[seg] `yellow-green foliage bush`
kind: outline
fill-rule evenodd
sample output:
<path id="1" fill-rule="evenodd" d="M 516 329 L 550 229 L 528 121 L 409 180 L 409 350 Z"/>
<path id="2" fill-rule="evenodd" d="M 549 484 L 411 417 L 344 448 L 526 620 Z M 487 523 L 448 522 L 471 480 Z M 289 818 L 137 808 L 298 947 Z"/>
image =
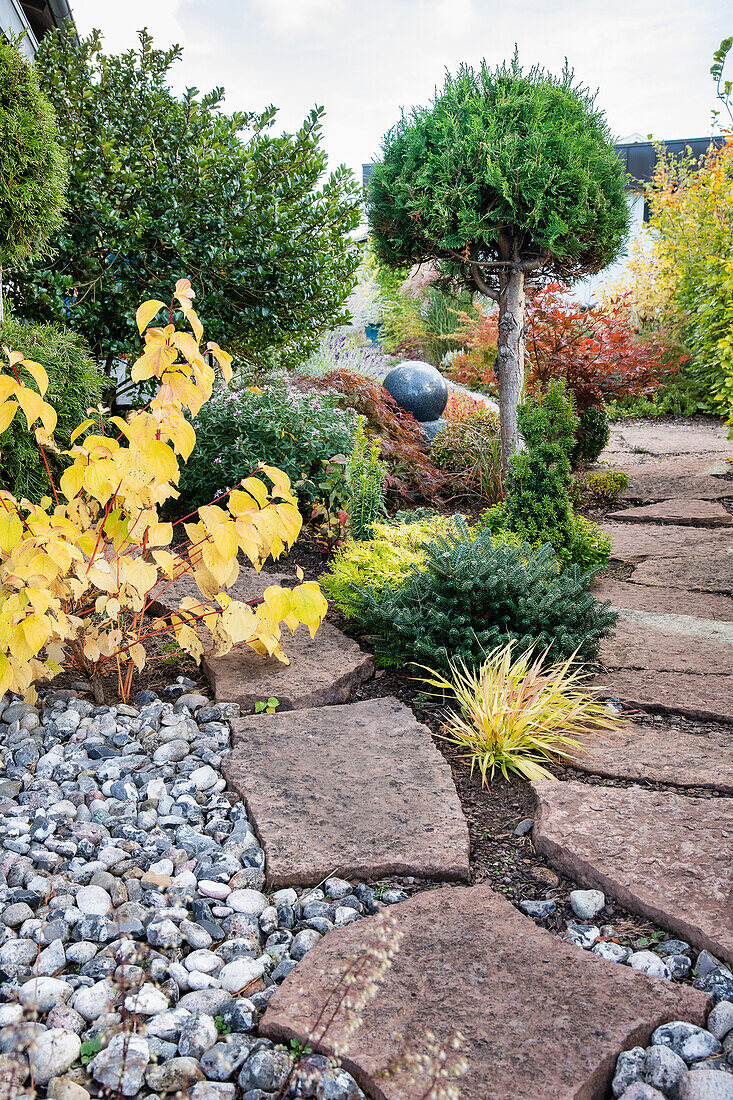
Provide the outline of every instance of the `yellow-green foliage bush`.
<path id="1" fill-rule="evenodd" d="M 321 586 L 346 618 L 357 618 L 361 610 L 360 589 L 369 585 L 378 596 L 385 587 L 398 588 L 415 567 L 421 568 L 425 557 L 424 546 L 438 534 L 447 532 L 455 527 L 454 517 L 436 515 L 413 522 L 373 525 L 373 538 L 364 542 L 349 538 L 336 554 L 327 573 L 321 577 Z"/>

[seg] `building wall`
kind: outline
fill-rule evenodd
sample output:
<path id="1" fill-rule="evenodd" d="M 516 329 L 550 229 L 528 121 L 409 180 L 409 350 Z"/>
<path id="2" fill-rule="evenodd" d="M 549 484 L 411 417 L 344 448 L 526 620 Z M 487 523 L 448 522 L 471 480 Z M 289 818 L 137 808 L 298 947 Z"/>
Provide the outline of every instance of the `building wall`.
<path id="1" fill-rule="evenodd" d="M 24 36 L 20 46 L 22 52 L 32 61 L 38 48 L 38 43 L 24 14 L 21 5 L 15 0 L 0 0 L 0 30 L 7 37 L 23 34 Z"/>

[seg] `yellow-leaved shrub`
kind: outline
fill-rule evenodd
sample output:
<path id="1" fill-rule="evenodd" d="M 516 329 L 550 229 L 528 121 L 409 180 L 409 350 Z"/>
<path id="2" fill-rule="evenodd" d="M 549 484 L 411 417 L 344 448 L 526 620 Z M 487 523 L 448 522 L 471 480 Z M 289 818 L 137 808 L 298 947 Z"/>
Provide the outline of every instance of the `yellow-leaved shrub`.
<path id="1" fill-rule="evenodd" d="M 179 462 L 189 459 L 196 437 L 184 410 L 195 415 L 212 394 L 215 361 L 227 382 L 231 376 L 231 356 L 212 341 L 202 347 L 203 328 L 192 306 L 194 293 L 188 280 L 178 280 L 171 303 L 149 300 L 137 309 L 138 329 L 145 337 L 144 351 L 132 367 L 132 380 L 158 379 L 158 390 L 146 408 L 125 418 L 87 419 L 73 432 L 69 465 L 55 487 L 49 473 L 51 495 L 38 505 L 0 491 L 0 695 L 8 690 L 35 699 L 35 684 L 71 666 L 91 681 L 97 699 L 103 699 L 103 675 L 116 671 L 121 697 L 128 697 L 134 668 L 143 669 L 147 660 L 146 640 L 171 634 L 180 648 L 199 661 L 204 651 L 202 623 L 213 637 L 213 653 L 221 654 L 240 644 L 288 663 L 281 646 L 281 624 L 294 631 L 301 622 L 314 634 L 328 608 L 317 584 L 308 581 L 289 589 L 271 585 L 253 605 L 230 598 L 226 591 L 238 578 L 240 550 L 258 572 L 268 557 L 278 558 L 300 534 L 301 518 L 287 475 L 265 465 L 244 480 L 230 492 L 183 521 L 187 539 L 173 547 L 173 524 L 160 521 L 159 508 L 166 500 L 178 497 Z M 0 364 L 0 436 L 21 410 L 42 451 L 54 448 L 55 411 L 44 399 L 49 382 L 43 366 L 6 347 L 7 363 Z M 201 596 L 181 599 L 176 610 L 151 622 L 148 610 L 184 574 L 193 576 Z M 162 328 L 151 325 L 162 308 L 168 311 L 169 323 Z"/>

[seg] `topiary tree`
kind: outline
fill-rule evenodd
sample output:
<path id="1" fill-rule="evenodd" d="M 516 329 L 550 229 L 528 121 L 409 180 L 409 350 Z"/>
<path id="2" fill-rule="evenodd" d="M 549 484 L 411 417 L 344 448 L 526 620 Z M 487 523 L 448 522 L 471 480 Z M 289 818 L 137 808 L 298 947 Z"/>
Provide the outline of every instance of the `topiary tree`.
<path id="1" fill-rule="evenodd" d="M 267 348 L 296 347 L 306 355 L 321 332 L 336 323 L 353 284 L 358 255 L 349 235 L 359 218 L 361 192 L 351 172 L 341 165 L 326 175 L 327 156 L 322 147 L 322 109 L 313 108 L 296 134 L 273 134 L 276 111 L 225 113 L 221 87 L 203 96 L 191 87 L 180 98 L 169 88 L 171 68 L 181 55 L 181 48 L 155 49 L 148 33 L 140 32 L 140 47 L 117 55 L 104 53 L 99 31 L 80 41 L 65 31 L 44 36 L 36 61 L 44 87 L 55 106 L 70 161 L 67 223 L 53 241 L 57 253 L 51 263 L 39 264 L 23 284 L 17 311 L 29 320 L 66 322 L 85 335 L 96 355 L 107 360 L 131 352 L 130 331 L 143 287 L 159 293 L 183 272 L 190 278 L 214 340 L 228 343 L 237 354 L 254 356 Z"/>
<path id="2" fill-rule="evenodd" d="M 3 268 L 17 266 L 27 259 L 41 256 L 46 249 L 48 237 L 60 225 L 64 199 L 67 161 L 59 141 L 55 117 L 50 102 L 40 87 L 35 69 L 20 53 L 15 40 L 7 40 L 0 34 L 0 325 L 3 320 Z"/>
<path id="3" fill-rule="evenodd" d="M 499 384 L 503 465 L 518 442 L 517 412 L 524 376 L 524 284 L 557 277 L 568 283 L 609 264 L 620 254 L 630 222 L 624 194 L 625 174 L 616 155 L 605 118 L 587 89 L 577 84 L 569 69 L 556 78 L 535 66 L 525 73 L 515 58 L 493 71 L 484 62 L 477 71 L 465 65 L 447 79 L 429 107 L 415 108 L 385 135 L 382 162 L 376 165 L 370 181 L 368 212 L 377 258 L 391 266 L 437 261 L 445 281 L 475 290 L 497 301 L 499 308 L 496 372 Z"/>

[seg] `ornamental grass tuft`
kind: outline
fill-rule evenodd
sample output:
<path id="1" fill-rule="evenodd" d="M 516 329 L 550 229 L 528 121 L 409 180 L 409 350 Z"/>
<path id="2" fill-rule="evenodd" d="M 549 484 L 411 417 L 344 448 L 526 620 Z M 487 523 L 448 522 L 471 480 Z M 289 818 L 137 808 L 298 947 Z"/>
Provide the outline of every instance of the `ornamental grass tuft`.
<path id="1" fill-rule="evenodd" d="M 582 670 L 573 667 L 574 657 L 546 665 L 547 651 L 528 650 L 515 657 L 515 646 L 510 643 L 492 650 L 478 668 L 472 670 L 462 661 L 452 662 L 448 677 L 425 668 L 429 674 L 426 683 L 455 698 L 459 709 L 448 712 L 443 735 L 447 741 L 465 749 L 465 762 L 480 771 L 484 785 L 488 785 L 497 770 L 506 778 L 513 773 L 529 781 L 554 778 L 542 763 L 569 757 L 572 750 L 583 750 L 583 738 L 594 733 L 619 729 L 625 720 L 605 705 L 594 701 L 582 688 Z"/>

